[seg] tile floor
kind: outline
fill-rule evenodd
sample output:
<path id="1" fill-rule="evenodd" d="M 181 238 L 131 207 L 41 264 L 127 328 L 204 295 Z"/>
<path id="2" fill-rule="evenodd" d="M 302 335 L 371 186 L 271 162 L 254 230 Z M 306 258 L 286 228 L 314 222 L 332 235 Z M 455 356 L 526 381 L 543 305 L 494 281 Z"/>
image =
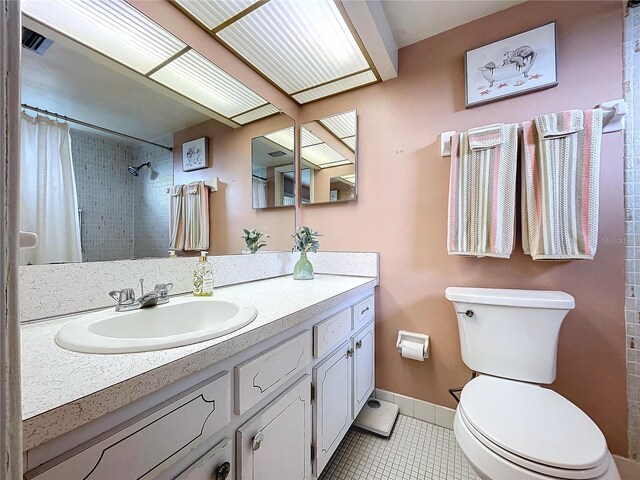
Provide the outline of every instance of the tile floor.
<path id="1" fill-rule="evenodd" d="M 329 462 L 319 480 L 421 480 L 425 479 L 458 480 L 474 480 L 478 478 L 466 461 L 456 441 L 452 430 L 409 417 L 400 415 L 389 438 L 385 439 L 353 427 L 348 433 Z"/>

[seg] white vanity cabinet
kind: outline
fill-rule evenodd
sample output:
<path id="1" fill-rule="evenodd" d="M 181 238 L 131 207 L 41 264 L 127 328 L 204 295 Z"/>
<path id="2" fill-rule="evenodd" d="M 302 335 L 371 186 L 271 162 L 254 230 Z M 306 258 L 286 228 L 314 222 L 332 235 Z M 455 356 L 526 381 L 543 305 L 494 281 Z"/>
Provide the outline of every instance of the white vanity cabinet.
<path id="1" fill-rule="evenodd" d="M 352 338 L 353 360 L 353 405 L 354 419 L 360 411 L 373 391 L 375 386 L 375 330 L 372 316 L 371 321 L 366 327 L 361 330 Z"/>
<path id="2" fill-rule="evenodd" d="M 305 376 L 237 430 L 237 462 L 238 479 L 247 480 L 305 480 L 311 478 L 311 426 L 312 418 L 311 395 L 311 379 L 309 375 Z"/>
<path id="3" fill-rule="evenodd" d="M 316 477 L 320 475 L 354 420 L 375 388 L 374 361 L 374 323 L 372 314 L 368 319 L 369 323 L 363 328 L 355 333 L 313 369 L 313 375 L 315 396 L 313 433 L 314 447 L 314 459 L 313 470 Z"/>
<path id="4" fill-rule="evenodd" d="M 313 369 L 313 378 L 315 395 L 313 432 L 314 452 L 314 475 L 318 476 L 324 468 L 352 423 L 352 352 L 351 343 L 348 339 L 341 345 L 325 360 Z"/>
<path id="5" fill-rule="evenodd" d="M 372 288 L 333 303 L 327 309 L 178 381 L 139 400 L 27 452 L 25 480 L 125 480 L 158 478 L 164 480 L 313 480 L 320 475 L 374 388 L 374 297 Z"/>

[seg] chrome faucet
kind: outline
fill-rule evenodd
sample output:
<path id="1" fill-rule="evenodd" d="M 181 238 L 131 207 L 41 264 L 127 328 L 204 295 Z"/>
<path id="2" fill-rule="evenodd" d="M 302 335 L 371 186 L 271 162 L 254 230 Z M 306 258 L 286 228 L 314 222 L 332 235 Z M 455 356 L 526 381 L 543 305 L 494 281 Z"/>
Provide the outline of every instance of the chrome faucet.
<path id="1" fill-rule="evenodd" d="M 133 288 L 127 288 L 120 290 L 109 291 L 109 295 L 118 302 L 115 308 L 116 312 L 124 312 L 144 308 L 152 307 L 161 304 L 169 303 L 169 297 L 168 293 L 174 285 L 172 283 L 164 284 L 156 284 L 153 291 L 144 293 L 144 279 L 140 279 L 141 295 L 137 300 Z"/>

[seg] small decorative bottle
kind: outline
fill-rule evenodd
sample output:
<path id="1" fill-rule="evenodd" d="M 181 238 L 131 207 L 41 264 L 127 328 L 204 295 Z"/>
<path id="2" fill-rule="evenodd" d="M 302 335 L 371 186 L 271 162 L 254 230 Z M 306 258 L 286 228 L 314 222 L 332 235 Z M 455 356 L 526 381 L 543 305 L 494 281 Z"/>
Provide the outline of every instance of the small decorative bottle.
<path id="1" fill-rule="evenodd" d="M 193 293 L 196 296 L 213 296 L 213 269 L 207 258 L 208 252 L 204 251 L 201 251 L 199 260 L 195 270 L 194 270 Z"/>

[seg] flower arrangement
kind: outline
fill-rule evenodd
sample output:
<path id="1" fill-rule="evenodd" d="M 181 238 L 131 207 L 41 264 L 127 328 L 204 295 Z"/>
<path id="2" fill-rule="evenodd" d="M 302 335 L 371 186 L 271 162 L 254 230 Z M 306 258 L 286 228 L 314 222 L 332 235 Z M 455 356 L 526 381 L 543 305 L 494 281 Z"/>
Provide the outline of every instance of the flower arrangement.
<path id="1" fill-rule="evenodd" d="M 261 248 L 267 245 L 263 239 L 271 237 L 267 233 L 254 229 L 249 230 L 247 229 L 243 229 L 244 235 L 240 238 L 244 239 L 247 247 L 249 251 L 253 254 L 257 252 Z"/>
<path id="2" fill-rule="evenodd" d="M 316 254 L 320 246 L 317 237 L 322 236 L 317 231 L 313 231 L 308 227 L 300 225 L 292 235 L 295 244 L 291 251 L 299 251 L 303 253 L 312 252 Z"/>

